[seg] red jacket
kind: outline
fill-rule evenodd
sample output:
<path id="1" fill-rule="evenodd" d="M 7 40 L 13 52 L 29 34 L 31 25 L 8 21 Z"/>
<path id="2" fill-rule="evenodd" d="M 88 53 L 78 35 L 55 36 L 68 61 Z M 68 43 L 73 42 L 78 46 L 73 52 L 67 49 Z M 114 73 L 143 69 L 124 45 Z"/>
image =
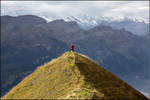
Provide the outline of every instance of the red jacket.
<path id="1" fill-rule="evenodd" d="M 74 50 L 75 46 L 73 45 L 71 45 L 70 48 L 72 50 Z"/>

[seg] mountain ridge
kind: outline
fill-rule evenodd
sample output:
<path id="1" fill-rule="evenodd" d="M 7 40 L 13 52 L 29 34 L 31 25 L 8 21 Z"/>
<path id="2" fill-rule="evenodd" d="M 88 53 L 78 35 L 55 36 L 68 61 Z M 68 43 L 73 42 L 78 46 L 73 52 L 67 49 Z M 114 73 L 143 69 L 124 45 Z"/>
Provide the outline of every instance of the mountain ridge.
<path id="1" fill-rule="evenodd" d="M 98 25 L 108 25 L 114 28 L 115 29 L 126 29 L 126 30 L 131 32 L 136 35 L 143 36 L 147 35 L 149 32 L 149 23 L 146 22 L 142 20 L 134 18 L 133 19 L 131 18 L 126 17 L 119 19 L 117 19 L 114 17 L 98 16 L 100 17 L 96 16 L 91 16 L 86 15 L 82 16 L 77 16 L 79 17 L 72 16 L 64 18 L 61 19 L 64 19 L 66 21 L 76 21 L 78 23 L 80 27 L 86 30 L 88 30 Z M 55 18 L 50 19 L 53 20 L 51 19 L 55 20 Z"/>
<path id="2" fill-rule="evenodd" d="M 137 100 L 141 99 L 142 100 L 148 100 L 145 96 L 131 87 L 114 75 L 109 72 L 105 69 L 94 62 L 90 60 L 91 59 L 87 57 L 76 52 L 71 51 L 68 51 L 57 58 L 46 64 L 42 66 L 37 68 L 33 73 L 28 76 L 20 83 L 4 96 L 2 99 L 55 99 L 93 99 L 112 100 L 116 99 L 123 100 L 133 100 L 131 99 Z"/>

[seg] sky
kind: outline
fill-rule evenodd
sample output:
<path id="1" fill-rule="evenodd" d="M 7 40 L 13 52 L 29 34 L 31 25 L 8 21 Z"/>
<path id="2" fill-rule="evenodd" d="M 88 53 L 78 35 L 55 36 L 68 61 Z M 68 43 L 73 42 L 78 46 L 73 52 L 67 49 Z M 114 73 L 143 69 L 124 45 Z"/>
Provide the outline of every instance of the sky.
<path id="1" fill-rule="evenodd" d="M 1 1 L 1 15 L 9 15 L 13 16 L 22 15 L 35 15 L 48 18 L 60 18 L 73 16 L 77 16 L 77 17 L 85 15 L 91 16 L 95 16 L 99 17 L 100 16 L 104 16 L 118 18 L 128 17 L 131 18 L 135 18 L 149 22 L 149 1 Z M 148 95 L 148 93 L 146 93 L 142 92 L 146 95 Z"/>
<path id="2" fill-rule="evenodd" d="M 26 15 L 26 14 L 42 16 L 46 17 L 58 18 L 73 16 L 81 16 L 85 15 L 92 16 L 98 16 L 96 17 L 103 16 L 118 18 L 122 18 L 125 17 L 141 19 L 142 20 L 150 22 L 149 21 L 149 1 L 2 1 L 1 4 L 1 15 L 10 15 L 14 16 L 19 15 Z"/>

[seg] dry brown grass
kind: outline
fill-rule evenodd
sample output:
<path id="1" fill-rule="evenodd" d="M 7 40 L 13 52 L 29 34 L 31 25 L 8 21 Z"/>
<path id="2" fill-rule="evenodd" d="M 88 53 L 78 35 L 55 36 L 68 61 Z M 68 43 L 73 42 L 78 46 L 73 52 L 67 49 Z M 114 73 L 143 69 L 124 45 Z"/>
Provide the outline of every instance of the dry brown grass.
<path id="1" fill-rule="evenodd" d="M 32 74 L 27 77 L 20 83 L 10 91 L 2 98 L 5 99 L 59 99 L 92 99 L 111 100 L 148 100 L 145 96 L 140 93 L 111 73 L 106 70 L 105 69 L 89 59 L 88 57 L 83 56 L 80 54 L 73 52 L 66 52 L 61 56 L 54 60 L 36 69 Z"/>

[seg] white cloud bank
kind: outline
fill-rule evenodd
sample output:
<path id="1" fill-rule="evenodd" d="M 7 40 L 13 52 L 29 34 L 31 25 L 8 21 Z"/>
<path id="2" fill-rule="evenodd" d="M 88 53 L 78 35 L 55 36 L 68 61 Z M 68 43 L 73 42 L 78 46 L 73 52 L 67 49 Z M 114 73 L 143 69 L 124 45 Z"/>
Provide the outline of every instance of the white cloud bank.
<path id="1" fill-rule="evenodd" d="M 149 21 L 149 1 L 2 1 L 1 4 L 1 15 L 14 15 L 12 16 L 30 14 L 35 15 L 48 17 L 59 18 L 71 16 L 79 16 L 83 15 L 96 16 L 105 16 L 119 18 L 127 17 L 131 18 L 135 18 L 140 19 L 145 21 Z"/>

